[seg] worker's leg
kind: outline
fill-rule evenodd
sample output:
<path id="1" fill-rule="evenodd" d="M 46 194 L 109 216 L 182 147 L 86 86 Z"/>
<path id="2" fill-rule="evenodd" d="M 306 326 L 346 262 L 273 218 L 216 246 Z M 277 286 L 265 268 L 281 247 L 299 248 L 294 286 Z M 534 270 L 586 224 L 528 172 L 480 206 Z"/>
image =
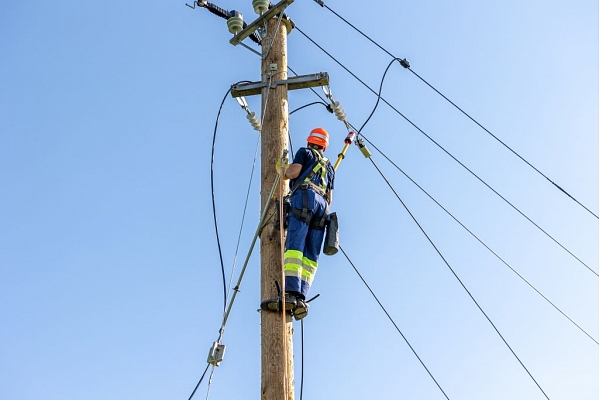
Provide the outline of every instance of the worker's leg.
<path id="1" fill-rule="evenodd" d="M 301 294 L 306 298 L 317 271 L 318 264 L 318 260 L 325 232 L 324 229 L 318 229 L 309 227 L 306 236 L 303 252 L 301 279 Z M 318 196 L 317 196 L 315 200 L 316 205 L 313 220 L 320 220 L 324 215 L 326 208 L 326 204 L 324 200 Z"/>
<path id="2" fill-rule="evenodd" d="M 284 255 L 285 292 L 301 292 L 301 279 L 303 259 L 303 250 L 305 246 L 305 240 L 308 229 L 308 225 L 290 213 L 288 216 L 288 229 L 286 241 L 286 249 Z"/>

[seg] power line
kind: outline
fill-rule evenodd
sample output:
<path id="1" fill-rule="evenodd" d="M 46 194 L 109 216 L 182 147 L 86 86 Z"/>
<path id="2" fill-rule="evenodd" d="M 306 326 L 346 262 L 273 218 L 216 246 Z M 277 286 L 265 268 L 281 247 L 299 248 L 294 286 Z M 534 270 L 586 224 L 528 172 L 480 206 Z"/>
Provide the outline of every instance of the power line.
<path id="1" fill-rule="evenodd" d="M 565 313 L 534 286 L 509 264 L 492 249 L 475 234 L 469 229 L 449 211 L 433 197 L 385 154 L 363 134 L 362 137 L 386 159 L 408 179 L 446 213 L 465 230 L 478 241 L 499 260 L 536 292 L 547 302 L 559 312 L 581 331 L 597 344 L 599 344 L 597 340 L 586 331 Z"/>
<path id="2" fill-rule="evenodd" d="M 257 157 L 260 146 L 260 139 L 261 135 L 259 133 L 255 151 L 254 158 L 251 170 L 249 182 L 244 205 L 240 227 L 237 240 L 232 269 L 229 282 L 228 293 L 228 298 L 231 291 L 231 286 L 235 269 L 239 247 L 241 239 L 246 212 L 250 194 L 256 162 Z"/>
<path id="3" fill-rule="evenodd" d="M 379 102 L 380 96 L 378 96 L 378 100 L 370 115 L 358 130 L 349 123 L 347 124 L 357 132 L 386 159 L 408 179 L 424 193 L 452 218 L 464 229 L 479 242 L 499 260 L 536 292 L 547 302 L 566 318 L 581 331 L 598 345 L 598 341 L 551 301 L 509 264 L 468 228 L 433 197 L 385 154 L 361 132 L 374 113 Z M 316 102 L 308 104 L 322 104 L 331 112 L 330 106 L 322 102 Z M 381 92 L 381 86 L 383 83 L 383 79 L 382 79 L 379 91 L 379 95 Z M 305 107 L 304 106 L 293 111 L 297 111 Z M 388 70 L 391 65 L 391 63 L 389 63 Z"/>
<path id="4" fill-rule="evenodd" d="M 300 392 L 300 396 L 299 400 L 303 400 L 304 375 L 304 319 L 300 319 L 301 325 L 301 371 Z"/>
<path id="5" fill-rule="evenodd" d="M 490 318 L 485 312 L 465 285 L 445 258 L 413 214 L 412 213 L 384 175 L 370 156 L 369 159 L 373 165 L 385 181 L 418 227 L 438 254 L 443 261 L 460 284 L 477 307 L 488 321 L 493 328 L 510 351 L 525 370 L 530 377 L 547 399 L 549 398 L 530 372 L 520 359 Z"/>
<path id="6" fill-rule="evenodd" d="M 559 185 L 552 180 L 518 153 L 505 143 L 479 122 L 437 89 L 418 74 L 408 65 L 402 65 L 428 86 L 453 106 L 492 137 L 507 149 L 524 162 L 536 172 L 547 180 L 558 189 L 595 217 L 599 219 L 598 215 L 593 212 Z M 313 0 L 322 7 L 327 9 L 332 13 L 351 27 L 388 55 L 395 59 L 399 59 L 375 41 L 328 6 L 321 0 Z"/>
<path id="7" fill-rule="evenodd" d="M 316 46 L 320 49 L 339 65 L 349 73 L 378 97 L 376 108 L 379 103 L 379 99 L 389 106 L 393 110 L 450 157 L 478 180 L 491 190 L 506 203 L 525 218 L 538 229 L 584 266 L 597 276 L 599 276 L 597 272 L 595 271 L 568 249 L 561 243 L 536 223 L 518 208 L 509 201 L 487 183 L 436 141 L 424 131 L 381 96 L 381 86 L 379 94 L 359 78 L 340 62 L 303 32 L 296 26 L 297 30 Z M 398 59 L 393 59 L 390 65 L 397 60 Z"/>
<path id="8" fill-rule="evenodd" d="M 207 364 L 207 366 L 197 384 L 193 390 L 191 394 L 188 399 L 189 400 L 191 400 L 195 394 L 198 388 L 202 382 L 210 366 L 210 364 Z"/>
<path id="9" fill-rule="evenodd" d="M 449 398 L 444 391 L 433 375 L 424 363 L 401 330 L 380 301 L 366 281 L 360 273 L 354 264 L 341 246 L 340 245 L 340 249 L 363 283 L 377 302 L 395 328 L 402 337 L 408 346 L 424 368 L 440 390 L 447 400 Z"/>
<path id="10" fill-rule="evenodd" d="M 223 285 L 223 311 L 225 312 L 227 301 L 227 289 L 222 251 L 220 241 L 217 219 L 216 212 L 214 185 L 214 159 L 216 138 L 218 125 L 221 112 L 225 101 L 231 90 L 230 88 L 224 96 L 218 111 L 215 124 L 212 143 L 210 171 L 211 193 L 213 216 L 217 245 L 219 254 Z"/>

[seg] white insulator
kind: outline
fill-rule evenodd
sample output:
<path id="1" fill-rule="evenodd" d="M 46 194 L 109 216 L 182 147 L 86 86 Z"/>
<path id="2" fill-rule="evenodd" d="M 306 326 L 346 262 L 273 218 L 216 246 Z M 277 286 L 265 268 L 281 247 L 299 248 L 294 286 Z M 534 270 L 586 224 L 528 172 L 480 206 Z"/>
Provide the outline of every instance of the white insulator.
<path id="1" fill-rule="evenodd" d="M 247 114 L 247 118 L 254 129 L 260 132 L 261 130 L 261 124 L 259 119 L 254 112 L 250 112 Z"/>
<path id="2" fill-rule="evenodd" d="M 344 110 L 343 109 L 343 108 L 338 101 L 333 101 L 332 104 L 332 108 L 337 118 L 341 121 L 345 121 L 346 119 L 346 115 Z"/>
<path id="3" fill-rule="evenodd" d="M 252 5 L 253 3 L 254 10 L 257 14 L 261 15 L 265 13 L 268 10 L 270 1 L 268 0 L 253 0 Z"/>
<path id="4" fill-rule="evenodd" d="M 235 35 L 243 29 L 243 18 L 242 14 L 238 12 L 234 12 L 234 15 L 227 19 L 227 25 L 230 33 L 234 34 Z"/>

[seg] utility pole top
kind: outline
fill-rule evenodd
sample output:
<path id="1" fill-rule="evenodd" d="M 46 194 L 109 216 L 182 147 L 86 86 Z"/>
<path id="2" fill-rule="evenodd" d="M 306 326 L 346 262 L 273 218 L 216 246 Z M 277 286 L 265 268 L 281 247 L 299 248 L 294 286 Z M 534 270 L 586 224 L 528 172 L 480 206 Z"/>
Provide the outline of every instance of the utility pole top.
<path id="1" fill-rule="evenodd" d="M 283 12 L 283 10 L 290 4 L 295 0 L 282 0 L 277 4 L 264 13 L 257 19 L 252 23 L 235 35 L 230 41 L 231 44 L 236 45 L 253 33 L 257 29 L 263 26 L 265 22 L 271 19 L 278 14 Z M 288 35 L 293 27 L 286 18 L 286 26 Z M 260 3 L 260 1 L 253 0 L 253 5 L 256 3 Z M 255 10 L 259 9 L 255 6 Z M 266 3 L 269 4 L 268 0 Z"/>

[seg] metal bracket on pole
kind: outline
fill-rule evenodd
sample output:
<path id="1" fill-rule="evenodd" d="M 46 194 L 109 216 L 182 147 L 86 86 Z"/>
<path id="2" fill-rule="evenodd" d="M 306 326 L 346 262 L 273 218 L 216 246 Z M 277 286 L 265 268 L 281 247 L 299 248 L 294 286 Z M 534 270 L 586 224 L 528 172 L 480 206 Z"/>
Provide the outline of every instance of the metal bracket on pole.
<path id="1" fill-rule="evenodd" d="M 287 80 L 280 80 L 271 82 L 271 88 L 281 84 L 287 84 L 289 90 L 293 90 L 313 87 L 318 86 L 325 86 L 329 84 L 329 78 L 328 73 L 324 72 L 313 74 L 305 75 L 288 78 Z M 270 85 L 266 82 L 260 81 L 262 82 L 256 82 L 244 83 L 231 86 L 231 93 L 232 97 L 248 96 L 260 94 L 263 88 L 264 88 Z"/>
<path id="2" fill-rule="evenodd" d="M 236 45 L 249 36 L 262 24 L 284 10 L 288 5 L 294 2 L 294 0 L 283 0 L 271 8 L 252 23 L 247 25 L 247 26 L 230 40 L 231 45 Z"/>

